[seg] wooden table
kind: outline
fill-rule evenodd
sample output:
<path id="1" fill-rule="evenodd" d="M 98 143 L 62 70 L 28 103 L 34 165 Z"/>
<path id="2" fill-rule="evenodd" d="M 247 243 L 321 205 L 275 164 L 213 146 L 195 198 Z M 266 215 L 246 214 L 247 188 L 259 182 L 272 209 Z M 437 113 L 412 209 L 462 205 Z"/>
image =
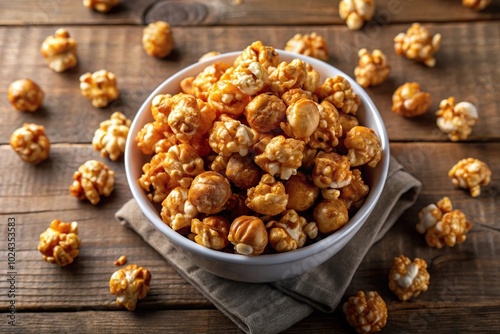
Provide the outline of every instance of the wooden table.
<path id="1" fill-rule="evenodd" d="M 376 19 L 361 31 L 349 31 L 338 16 L 338 1 L 320 0 L 303 1 L 225 0 L 169 1 L 123 0 L 117 9 L 106 15 L 85 9 L 80 1 L 58 0 L 20 0 L 1 3 L 0 9 L 0 245 L 2 278 L 0 282 L 0 331 L 23 333 L 86 332 L 118 333 L 133 332 L 238 332 L 238 328 L 183 279 L 137 235 L 114 220 L 114 214 L 131 196 L 124 173 L 123 161 L 113 162 L 100 157 L 91 147 L 92 136 L 99 124 L 117 109 L 132 119 L 143 101 L 158 84 L 180 69 L 195 62 L 204 53 L 214 50 L 222 52 L 241 50 L 256 39 L 280 49 L 296 33 L 317 32 L 327 40 L 331 64 L 352 75 L 357 62 L 356 51 L 362 47 L 379 48 L 387 54 L 392 68 L 390 79 L 380 87 L 367 89 L 384 118 L 391 143 L 391 152 L 424 186 L 416 204 L 403 215 L 382 241 L 374 245 L 359 268 L 346 294 L 351 295 L 360 290 L 377 290 L 387 302 L 389 313 L 386 333 L 421 333 L 498 332 L 500 328 L 500 200 L 500 6 L 497 1 L 480 14 L 462 6 L 460 0 L 378 0 Z M 475 223 L 464 244 L 451 248 L 431 249 L 415 230 L 419 209 L 446 196 Z M 112 262 L 123 254 L 128 255 L 129 263 L 137 263 L 150 269 L 153 275 L 151 292 L 134 313 L 120 310 L 109 293 L 108 279 L 116 269 Z M 75 264 L 63 268 L 43 262 L 37 248 L 39 235 L 54 218 L 80 222 L 81 252 Z M 78 200 L 68 194 L 74 170 L 89 158 L 104 161 L 116 172 L 115 192 L 96 207 Z M 392 258 L 403 253 L 410 257 L 422 257 L 428 261 L 431 283 L 428 291 L 413 301 L 401 303 L 388 289 L 387 280 Z M 417 20 L 434 32 L 443 34 L 436 68 L 427 68 L 396 55 L 393 50 L 393 37 Z M 450 96 L 478 105 L 480 119 L 466 142 L 452 143 L 436 128 L 434 113 L 440 100 Z M 36 167 L 23 163 L 8 145 L 10 134 L 25 122 L 43 124 L 52 143 L 50 159 Z M 51 71 L 39 51 L 42 40 L 60 27 L 66 27 L 78 42 L 79 64 L 77 68 L 60 74 Z M 455 189 L 446 173 L 459 159 L 475 157 L 488 163 L 493 172 L 492 182 L 478 198 L 471 198 L 467 192 Z M 103 110 L 96 109 L 80 94 L 78 78 L 81 74 L 103 68 L 117 74 L 121 98 Z M 400 84 L 417 80 L 432 96 L 431 112 L 419 118 L 405 119 L 391 112 L 391 95 Z M 141 42 L 143 24 L 163 18 L 172 24 L 176 43 L 174 54 L 163 60 L 151 58 L 143 50 Z M 8 83 L 23 77 L 30 78 L 42 86 L 46 96 L 43 108 L 34 114 L 15 111 L 6 99 Z M 350 328 L 340 309 L 331 314 L 315 313 L 286 332 L 349 332 Z M 8 325 L 8 283 L 7 226 L 10 218 L 14 218 L 16 226 L 15 284 L 16 328 Z"/>

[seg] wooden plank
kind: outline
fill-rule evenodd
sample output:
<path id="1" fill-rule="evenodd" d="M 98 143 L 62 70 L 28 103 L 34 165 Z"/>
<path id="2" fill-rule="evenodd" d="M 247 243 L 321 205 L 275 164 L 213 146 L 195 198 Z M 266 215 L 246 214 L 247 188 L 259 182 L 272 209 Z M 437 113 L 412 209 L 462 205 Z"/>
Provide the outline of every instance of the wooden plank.
<path id="1" fill-rule="evenodd" d="M 259 0 L 222 0 L 218 1 L 204 0 L 143 0 L 139 1 L 129 0 L 121 0 L 120 5 L 107 14 L 103 14 L 84 8 L 81 1 L 57 0 L 20 0 L 13 3 L 2 3 L 0 14 L 0 25 L 50 25 L 73 24 L 101 24 L 105 25 L 124 24 L 140 24 L 160 19 L 165 20 L 176 26 L 221 25 L 344 25 L 338 14 L 338 1 L 320 0 L 309 0 L 306 7 L 301 0 L 290 0 L 286 2 Z M 457 1 L 442 1 L 422 0 L 417 2 L 410 0 L 378 0 L 376 6 L 375 23 L 379 24 L 419 22 L 441 22 L 495 20 L 500 17 L 498 3 L 493 2 L 488 9 L 479 13 L 464 7 Z"/>
<path id="2" fill-rule="evenodd" d="M 329 63 L 352 75 L 357 62 L 356 51 L 363 47 L 379 48 L 385 52 L 392 67 L 392 73 L 388 81 L 381 86 L 367 90 L 382 114 L 391 141 L 447 141 L 446 137 L 436 128 L 434 111 L 438 109 L 439 101 L 453 95 L 458 101 L 469 100 L 479 107 L 480 118 L 469 139 L 473 141 L 498 140 L 500 136 L 500 95 L 496 93 L 500 87 L 500 59 L 491 55 L 500 53 L 500 31 L 495 23 L 482 22 L 473 25 L 465 24 L 428 25 L 433 32 L 440 32 L 443 36 L 442 48 L 437 55 L 437 67 L 431 69 L 398 56 L 393 51 L 393 36 L 407 28 L 401 25 L 389 26 L 370 34 L 359 32 L 347 32 L 341 27 L 246 27 L 174 28 L 176 47 L 174 54 L 164 60 L 155 59 L 146 55 L 141 46 L 141 28 L 124 26 L 116 27 L 70 27 L 70 31 L 79 44 L 79 67 L 62 74 L 52 72 L 39 52 L 40 45 L 45 37 L 53 33 L 54 27 L 16 28 L 0 28 L 0 96 L 5 96 L 10 82 L 23 77 L 28 77 L 39 83 L 46 93 L 44 107 L 35 114 L 16 112 L 5 98 L 0 100 L 0 144 L 7 144 L 11 133 L 25 122 L 35 122 L 44 125 L 51 141 L 55 143 L 89 143 L 98 124 L 109 117 L 112 111 L 119 110 L 132 119 L 138 108 L 155 87 L 175 72 L 195 62 L 203 54 L 214 49 L 221 52 L 241 50 L 255 40 L 261 39 L 266 44 L 281 48 L 296 33 L 307 33 L 313 30 L 324 36 L 327 41 L 330 53 Z M 80 93 L 78 79 L 81 74 L 104 68 L 117 75 L 121 98 L 102 110 L 95 109 Z M 424 90 L 431 92 L 433 102 L 428 114 L 414 119 L 406 119 L 391 112 L 391 96 L 397 87 L 407 81 L 418 81 Z"/>

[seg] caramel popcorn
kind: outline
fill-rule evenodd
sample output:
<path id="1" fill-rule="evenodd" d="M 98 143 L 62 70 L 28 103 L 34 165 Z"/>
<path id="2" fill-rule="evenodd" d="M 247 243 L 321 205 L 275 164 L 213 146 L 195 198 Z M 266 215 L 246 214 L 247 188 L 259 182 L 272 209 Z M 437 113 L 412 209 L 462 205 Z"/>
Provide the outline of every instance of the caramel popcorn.
<path id="1" fill-rule="evenodd" d="M 237 154 L 233 154 L 228 161 L 226 168 L 225 173 L 228 179 L 237 187 L 241 189 L 248 189 L 256 186 L 259 182 L 261 178 L 262 171 L 249 156 L 242 157 L 241 155 Z"/>
<path id="2" fill-rule="evenodd" d="M 208 94 L 208 103 L 212 108 L 220 113 L 225 113 L 236 117 L 240 115 L 244 112 L 245 108 L 252 98 L 243 92 L 236 86 L 228 80 L 223 80 L 221 79 L 212 86 Z"/>
<path id="3" fill-rule="evenodd" d="M 316 58 L 324 61 L 328 61 L 328 51 L 327 47 L 326 42 L 323 37 L 315 32 L 310 33 L 312 34 L 297 34 L 293 36 L 290 40 L 288 40 L 284 49 L 286 51 L 297 53 Z"/>
<path id="4" fill-rule="evenodd" d="M 455 105 L 455 100 L 452 96 L 447 99 L 445 99 L 440 102 L 440 109 L 436 113 L 437 118 L 436 123 L 439 129 L 448 136 L 450 140 L 455 141 L 466 140 L 472 131 L 472 128 L 476 123 L 478 119 L 478 114 L 477 109 L 471 102 L 461 102 Z"/>
<path id="5" fill-rule="evenodd" d="M 397 88 L 392 97 L 392 111 L 400 115 L 407 117 L 413 117 L 425 114 L 428 110 L 431 104 L 431 98 L 429 93 L 421 91 L 421 88 L 419 84 L 415 82 L 408 82 Z"/>
<path id="6" fill-rule="evenodd" d="M 355 167 L 366 164 L 372 168 L 376 167 L 382 156 L 382 152 L 380 140 L 376 134 L 372 129 L 362 126 L 354 126 L 347 134 L 344 144 L 349 150 L 348 155 L 351 166 Z"/>
<path id="7" fill-rule="evenodd" d="M 359 333 L 370 333 L 379 332 L 386 324 L 388 318 L 386 303 L 378 293 L 374 291 L 365 292 L 359 291 L 355 296 L 351 296 L 346 303 L 343 304 L 343 310 L 350 325 Z"/>
<path id="8" fill-rule="evenodd" d="M 169 128 L 165 128 L 165 131 L 162 131 L 162 126 L 157 122 L 152 122 L 144 125 L 144 127 L 137 133 L 136 138 L 137 145 L 141 150 L 145 154 L 151 154 L 155 153 L 166 152 L 173 146 L 179 144 L 179 142 L 176 137 Z M 164 136 L 166 132 L 167 136 Z"/>
<path id="9" fill-rule="evenodd" d="M 42 104 L 44 97 L 44 93 L 40 87 L 36 83 L 29 79 L 20 79 L 11 83 L 8 88 L 8 96 L 9 102 L 13 105 L 16 110 L 23 111 L 34 112 L 39 109 Z"/>
<path id="10" fill-rule="evenodd" d="M 343 131 L 339 113 L 335 107 L 328 101 L 324 101 L 320 103 L 319 112 L 319 120 L 317 128 L 312 134 L 307 144 L 310 147 L 314 149 L 320 149 L 325 152 L 329 152 L 333 150 L 333 148 L 339 144 L 338 138 L 342 137 Z"/>
<path id="11" fill-rule="evenodd" d="M 348 211 L 345 205 L 341 200 L 337 199 L 324 199 L 318 204 L 316 206 L 313 212 L 313 216 L 316 223 L 319 231 L 325 234 L 330 234 L 339 229 L 347 223 L 349 219 Z"/>
<path id="12" fill-rule="evenodd" d="M 281 62 L 269 75 L 269 84 L 271 91 L 280 95 L 289 90 L 295 88 L 301 88 L 305 83 L 308 75 L 307 64 L 303 61 L 299 59 L 294 59 L 289 63 L 285 62 Z"/>
<path id="13" fill-rule="evenodd" d="M 358 64 L 354 71 L 355 76 L 357 81 L 360 85 L 364 87 L 375 86 L 382 84 L 388 77 L 390 72 L 390 66 L 387 62 L 386 57 L 383 52 L 377 49 L 373 50 L 371 54 L 367 49 L 363 48 L 358 53 L 359 59 Z"/>
<path id="14" fill-rule="evenodd" d="M 174 230 L 182 234 L 188 233 L 190 229 L 192 219 L 197 216 L 198 212 L 195 206 L 188 201 L 188 189 L 181 187 L 176 187 L 171 191 L 162 203 L 161 218 L 166 224 Z"/>
<path id="15" fill-rule="evenodd" d="M 353 30 L 357 30 L 361 28 L 365 22 L 372 20 L 375 10 L 375 4 L 374 0 L 341 0 L 339 4 L 339 14 L 341 19 L 345 20 L 347 25 L 349 29 Z"/>
<path id="16" fill-rule="evenodd" d="M 124 255 L 120 256 L 114 263 L 115 266 L 120 266 L 124 265 L 127 261 L 127 257 Z"/>
<path id="17" fill-rule="evenodd" d="M 101 162 L 94 160 L 89 160 L 79 167 L 73 176 L 74 181 L 70 187 L 70 194 L 82 200 L 87 199 L 93 204 L 96 205 L 100 200 L 102 196 L 108 197 L 113 190 L 114 184 L 114 171 L 110 170 L 109 167 Z"/>
<path id="18" fill-rule="evenodd" d="M 434 67 L 436 63 L 436 60 L 433 56 L 439 49 L 441 38 L 440 34 L 431 35 L 429 31 L 418 23 L 413 23 L 406 33 L 400 33 L 394 38 L 395 46 L 394 44 L 395 50 L 398 55 L 405 55 L 408 59 L 423 63 L 429 67 Z"/>
<path id="19" fill-rule="evenodd" d="M 209 137 L 209 143 L 211 148 L 217 153 L 221 155 L 228 156 L 232 155 L 234 153 L 238 153 L 242 156 L 247 156 L 249 149 L 254 143 L 254 134 L 251 128 L 243 124 L 239 121 L 228 118 L 229 119 L 214 122 L 214 124 Z"/>
<path id="20" fill-rule="evenodd" d="M 365 198 L 368 194 L 369 190 L 369 186 L 364 183 L 360 169 L 352 169 L 352 175 L 351 182 L 346 186 L 342 187 L 340 190 L 339 199 L 344 203 L 348 210 L 353 209 L 351 208 L 357 209 L 361 206 Z"/>
<path id="21" fill-rule="evenodd" d="M 119 0 L 83 0 L 83 5 L 88 8 L 96 10 L 102 13 L 106 13 L 110 11 L 111 9 L 119 4 Z"/>
<path id="22" fill-rule="evenodd" d="M 319 109 L 321 108 L 319 104 L 309 99 L 301 99 L 290 105 L 286 110 L 286 122 L 280 123 L 280 126 L 285 133 L 290 137 L 307 142 L 309 141 L 310 137 L 316 130 L 319 124 L 320 118 L 320 113 Z"/>
<path id="23" fill-rule="evenodd" d="M 253 210 L 264 215 L 274 216 L 284 211 L 286 208 L 288 200 L 288 194 L 286 194 L 285 186 L 280 181 L 276 181 L 274 177 L 268 174 L 264 174 L 261 179 L 258 185 L 255 187 L 248 189 L 247 194 L 246 205 Z"/>
<path id="24" fill-rule="evenodd" d="M 285 103 L 287 107 L 302 99 L 315 100 L 311 91 L 300 88 L 294 88 L 287 91 L 281 95 L 281 100 Z"/>
<path id="25" fill-rule="evenodd" d="M 50 227 L 40 235 L 40 242 L 37 249 L 42 253 L 43 259 L 45 261 L 53 264 L 57 264 L 62 267 L 71 264 L 78 255 L 79 253 L 80 239 L 78 236 L 78 222 L 64 223 L 57 218 L 50 223 Z"/>
<path id="26" fill-rule="evenodd" d="M 149 24 L 143 31 L 142 41 L 143 47 L 147 54 L 153 57 L 163 58 L 169 55 L 172 51 L 174 47 L 174 40 L 172 32 L 168 23 L 163 21 L 157 21 Z"/>
<path id="27" fill-rule="evenodd" d="M 292 139 L 290 138 L 286 139 L 281 135 L 273 138 L 267 145 L 263 153 L 255 157 L 255 163 L 272 176 L 279 175 L 280 178 L 286 180 L 291 176 L 297 174 L 297 169 L 301 166 L 303 155 L 303 151 L 305 145 L 303 141 Z"/>
<path id="28" fill-rule="evenodd" d="M 82 95 L 92 100 L 92 105 L 97 108 L 105 108 L 111 101 L 116 100 L 119 96 L 119 91 L 117 87 L 116 78 L 114 74 L 105 70 L 100 70 L 93 73 L 89 73 L 83 74 L 80 78 L 80 87 Z"/>
<path id="29" fill-rule="evenodd" d="M 315 202 L 319 195 L 319 188 L 314 185 L 303 173 L 298 173 L 292 176 L 286 181 L 285 186 L 285 190 L 288 195 L 288 200 L 286 208 L 301 212 L 307 210 L 313 206 Z"/>
<path id="30" fill-rule="evenodd" d="M 314 69 L 310 64 L 307 64 L 307 77 L 305 82 L 302 88 L 310 92 L 316 92 L 320 85 L 320 80 L 321 78 L 319 72 Z M 314 95 L 314 99 L 317 99 L 316 95 L 315 97 Z"/>
<path id="31" fill-rule="evenodd" d="M 188 189 L 192 182 L 193 178 L 204 171 L 204 162 L 203 160 L 192 146 L 188 144 L 178 144 L 180 145 L 175 145 L 170 148 L 167 153 L 163 164 L 165 170 L 169 175 L 171 179 L 179 183 L 181 187 Z"/>
<path id="32" fill-rule="evenodd" d="M 181 87 L 185 93 L 191 94 L 200 99 L 204 101 L 208 101 L 208 95 L 212 87 L 230 67 L 230 65 L 224 62 L 216 62 L 209 65 L 201 72 L 194 78 L 190 77 L 185 79 L 181 82 Z M 191 80 L 190 84 L 186 83 Z"/>
<path id="33" fill-rule="evenodd" d="M 54 36 L 49 36 L 42 42 L 41 51 L 42 55 L 46 58 L 49 63 L 49 68 L 56 72 L 62 72 L 67 70 L 76 66 L 78 61 L 77 54 L 77 44 L 75 40 L 71 38 L 69 33 L 65 28 L 61 28 L 55 31 Z"/>
<path id="34" fill-rule="evenodd" d="M 229 231 L 230 226 L 226 219 L 220 216 L 211 216 L 205 218 L 201 221 L 198 219 L 193 219 L 191 225 L 191 232 L 195 234 L 194 239 L 195 242 L 201 245 L 211 249 L 220 250 L 226 247 L 229 243 L 228 237 Z"/>
<path id="35" fill-rule="evenodd" d="M 341 125 L 342 131 L 342 136 L 344 136 L 354 127 L 359 125 L 359 121 L 358 120 L 355 116 L 341 112 L 339 112 L 339 121 Z"/>
<path id="36" fill-rule="evenodd" d="M 231 74 L 230 79 L 232 84 L 238 88 L 243 93 L 250 96 L 255 95 L 264 88 L 264 87 L 268 82 L 268 74 L 266 68 L 257 61 L 253 61 L 252 60 L 240 62 L 239 64 L 234 70 Z"/>
<path id="37" fill-rule="evenodd" d="M 115 161 L 124 153 L 126 141 L 130 127 L 131 121 L 124 115 L 120 112 L 115 112 L 111 115 L 110 119 L 100 123 L 100 128 L 96 130 L 92 142 L 93 147 L 95 151 L 100 151 L 102 157 L 108 157 L 112 160 Z"/>
<path id="38" fill-rule="evenodd" d="M 452 180 L 453 184 L 458 187 L 469 190 L 472 197 L 476 197 L 480 195 L 481 190 L 481 186 L 485 186 L 489 184 L 492 172 L 487 164 L 475 158 L 467 158 L 459 161 L 456 165 L 452 167 L 448 173 L 448 175 Z"/>
<path id="39" fill-rule="evenodd" d="M 428 290 L 430 276 L 427 270 L 427 264 L 424 259 L 416 258 L 412 261 L 407 257 L 403 255 L 394 258 L 389 276 L 389 288 L 401 301 L 405 301 L 413 297 L 417 297 L 420 293 Z"/>
<path id="40" fill-rule="evenodd" d="M 315 222 L 309 222 L 303 217 L 299 216 L 295 210 L 286 210 L 282 215 L 279 221 L 272 220 L 266 224 L 266 227 L 269 231 L 268 237 L 270 246 L 278 252 L 285 252 L 297 249 L 303 247 L 308 237 L 311 239 L 317 238 L 318 230 Z"/>
<path id="41" fill-rule="evenodd" d="M 254 41 L 251 45 L 244 49 L 240 55 L 237 58 L 234 63 L 235 66 L 238 66 L 240 62 L 248 60 L 258 61 L 261 64 L 267 69 L 271 67 L 276 68 L 279 63 L 279 56 L 273 47 L 263 45 L 261 41 Z"/>
<path id="42" fill-rule="evenodd" d="M 38 164 L 48 158 L 50 151 L 50 143 L 48 138 L 45 133 L 44 127 L 36 124 L 25 123 L 22 127 L 13 132 L 10 138 L 10 145 L 23 161 L 34 164 Z"/>
<path id="43" fill-rule="evenodd" d="M 244 114 L 247 121 L 251 128 L 261 133 L 264 133 L 272 131 L 278 128 L 286 113 L 287 106 L 281 98 L 271 93 L 265 93 L 255 96 L 245 108 Z"/>
<path id="44" fill-rule="evenodd" d="M 265 226 L 262 220 L 253 216 L 240 216 L 233 221 L 230 227 L 230 231 L 227 239 L 233 244 L 236 253 L 244 255 L 258 255 L 262 253 L 267 245 L 268 241 L 268 234 Z"/>
<path id="45" fill-rule="evenodd" d="M 131 263 L 124 268 L 120 269 L 113 273 L 109 281 L 110 293 L 117 296 L 116 303 L 118 306 L 123 307 L 130 311 L 134 311 L 138 300 L 145 298 L 150 290 L 151 274 L 147 269 Z"/>
<path id="46" fill-rule="evenodd" d="M 198 174 L 193 180 L 188 193 L 188 199 L 191 204 L 195 206 L 198 212 L 209 214 L 215 214 L 225 209 L 226 204 L 232 194 L 229 182 L 226 178 L 218 173 L 212 171 L 209 171 Z"/>
<path id="47" fill-rule="evenodd" d="M 483 10 L 484 9 L 490 5 L 491 0 L 462 0 L 462 2 L 463 6 L 471 8 L 477 11 Z"/>
<path id="48" fill-rule="evenodd" d="M 140 186 L 148 193 L 147 195 L 148 199 L 154 202 L 162 202 L 167 196 L 170 191 L 179 185 L 178 182 L 170 178 L 169 174 L 165 170 L 163 164 L 167 154 L 163 152 L 157 154 L 152 157 L 150 162 L 145 164 L 142 169 L 143 173 L 139 179 Z"/>
<path id="49" fill-rule="evenodd" d="M 316 156 L 314 169 L 312 173 L 312 177 L 315 185 L 320 188 L 331 188 L 338 189 L 346 186 L 350 184 L 352 177 L 352 173 L 350 169 L 349 157 L 343 156 L 333 152 L 328 153 L 324 152 L 321 152 Z"/>
<path id="50" fill-rule="evenodd" d="M 334 77 L 327 78 L 324 82 L 319 88 L 317 93 L 318 93 L 319 98 L 327 101 L 333 104 L 336 108 L 345 113 L 349 114 L 356 115 L 358 109 L 361 104 L 361 100 L 357 94 L 355 94 L 350 84 L 347 79 L 342 76 L 336 76 Z"/>

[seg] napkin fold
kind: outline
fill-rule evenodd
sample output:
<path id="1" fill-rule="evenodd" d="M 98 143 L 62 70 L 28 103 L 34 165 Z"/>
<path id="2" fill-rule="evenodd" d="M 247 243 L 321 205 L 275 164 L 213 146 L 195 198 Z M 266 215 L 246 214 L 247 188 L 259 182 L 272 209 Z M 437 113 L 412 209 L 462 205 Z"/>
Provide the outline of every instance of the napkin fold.
<path id="1" fill-rule="evenodd" d="M 165 258 L 178 272 L 185 279 L 246 333 L 278 333 L 305 318 L 316 309 L 325 312 L 332 312 L 337 307 L 361 261 L 373 243 L 379 240 L 396 221 L 401 214 L 415 202 L 421 188 L 421 183 L 405 171 L 396 159 L 391 157 L 388 176 L 384 190 L 372 213 L 363 226 L 344 248 L 313 271 L 300 276 L 269 283 L 254 284 L 237 282 L 218 277 L 196 266 L 185 256 L 175 249 L 171 242 L 149 222 L 133 199 L 126 203 L 116 214 L 117 221 L 132 229 Z"/>

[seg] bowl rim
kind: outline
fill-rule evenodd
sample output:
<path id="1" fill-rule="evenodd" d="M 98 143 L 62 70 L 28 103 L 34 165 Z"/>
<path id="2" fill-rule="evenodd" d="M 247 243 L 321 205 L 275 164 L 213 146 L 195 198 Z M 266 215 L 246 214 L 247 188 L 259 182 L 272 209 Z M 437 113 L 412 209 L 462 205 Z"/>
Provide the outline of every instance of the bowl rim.
<path id="1" fill-rule="evenodd" d="M 173 81 L 179 80 L 185 77 L 187 73 L 198 67 L 204 68 L 213 62 L 234 60 L 242 51 L 228 52 L 190 65 L 172 75 L 165 80 L 147 97 L 138 110 L 131 125 L 125 148 L 124 161 L 126 176 L 129 187 L 142 212 L 153 226 L 163 234 L 175 245 L 191 253 L 195 253 L 207 259 L 227 263 L 251 266 L 256 266 L 280 264 L 291 262 L 321 253 L 324 249 L 329 248 L 336 244 L 351 233 L 355 233 L 365 222 L 377 203 L 384 188 L 388 174 L 390 158 L 388 135 L 380 113 L 367 92 L 347 74 L 329 63 L 311 57 L 276 49 L 279 55 L 288 58 L 298 58 L 308 63 L 315 69 L 323 67 L 330 67 L 336 73 L 345 77 L 365 105 L 365 109 L 370 109 L 374 114 L 375 125 L 378 129 L 377 134 L 380 138 L 382 150 L 381 169 L 379 180 L 370 190 L 365 202 L 369 199 L 373 201 L 373 205 L 363 206 L 352 216 L 347 224 L 337 231 L 321 240 L 293 251 L 273 254 L 263 254 L 256 256 L 248 256 L 224 252 L 208 248 L 198 244 L 173 230 L 161 220 L 152 203 L 148 198 L 136 179 L 130 163 L 133 149 L 138 149 L 135 140 L 136 133 L 142 128 L 137 127 L 143 113 L 150 112 L 151 101 L 156 95 L 168 93 L 165 87 Z"/>

